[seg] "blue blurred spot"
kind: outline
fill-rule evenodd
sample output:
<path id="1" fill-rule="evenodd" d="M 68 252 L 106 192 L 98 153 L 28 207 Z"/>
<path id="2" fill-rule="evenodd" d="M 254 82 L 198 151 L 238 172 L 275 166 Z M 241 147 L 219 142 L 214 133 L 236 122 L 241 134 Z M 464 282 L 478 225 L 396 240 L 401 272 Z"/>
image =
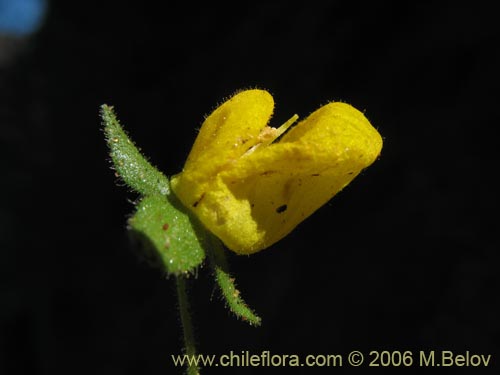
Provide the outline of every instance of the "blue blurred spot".
<path id="1" fill-rule="evenodd" d="M 35 32 L 42 24 L 46 9 L 46 0 L 0 0 L 0 33 L 22 36 Z"/>

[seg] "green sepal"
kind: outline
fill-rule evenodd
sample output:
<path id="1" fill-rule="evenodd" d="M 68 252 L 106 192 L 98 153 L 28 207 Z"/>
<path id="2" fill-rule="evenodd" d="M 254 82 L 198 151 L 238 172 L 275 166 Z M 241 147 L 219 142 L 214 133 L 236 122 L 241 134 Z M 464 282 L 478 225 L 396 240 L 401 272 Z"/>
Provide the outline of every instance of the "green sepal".
<path id="1" fill-rule="evenodd" d="M 234 313 L 237 317 L 251 325 L 256 326 L 261 326 L 261 319 L 246 303 L 242 298 L 240 292 L 236 286 L 234 277 L 231 276 L 228 270 L 228 267 L 223 246 L 221 241 L 213 235 L 210 235 L 211 246 L 207 250 L 209 254 L 209 258 L 215 274 L 215 279 L 220 289 L 222 295 L 230 311 Z"/>
<path id="2" fill-rule="evenodd" d="M 240 291 L 236 287 L 234 282 L 235 280 L 230 274 L 220 267 L 215 267 L 215 277 L 220 289 L 229 309 L 240 319 L 247 322 L 251 325 L 257 326 L 261 326 L 261 318 L 255 314 L 240 296 Z"/>
<path id="3" fill-rule="evenodd" d="M 204 230 L 194 222 L 173 195 L 165 196 L 157 194 L 144 197 L 137 205 L 135 214 L 129 220 L 129 227 L 133 239 L 139 242 L 148 257 L 164 268 L 167 273 L 177 275 L 192 272 L 201 264 L 205 257 L 204 244 L 205 235 Z"/>
<path id="4" fill-rule="evenodd" d="M 143 195 L 148 195 L 157 194 L 166 195 L 170 192 L 168 179 L 160 172 L 148 162 L 148 160 L 142 155 L 123 129 L 120 124 L 114 112 L 113 107 L 106 105 L 102 105 L 100 111 L 107 143 L 110 150 L 110 154 L 116 171 L 119 176 L 131 189 Z"/>

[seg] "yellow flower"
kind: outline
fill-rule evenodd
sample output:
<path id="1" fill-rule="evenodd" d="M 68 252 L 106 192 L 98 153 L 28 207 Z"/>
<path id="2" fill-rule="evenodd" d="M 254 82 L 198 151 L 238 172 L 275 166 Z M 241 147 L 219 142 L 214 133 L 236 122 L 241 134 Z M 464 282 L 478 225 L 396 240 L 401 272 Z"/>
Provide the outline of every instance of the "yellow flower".
<path id="1" fill-rule="evenodd" d="M 296 116 L 279 128 L 270 128 L 267 124 L 272 114 L 274 105 L 273 98 L 266 90 L 246 90 L 238 93 L 217 108 L 204 122 L 182 172 L 172 177 L 171 186 L 176 195 L 201 221 L 208 229 L 222 240 L 228 248 L 239 254 L 251 254 L 270 246 L 288 234 L 303 220 L 328 201 L 358 174 L 378 157 L 382 147 L 382 138 L 360 111 L 347 104 L 339 102 L 332 102 L 320 108 L 277 140 L 297 117 Z"/>

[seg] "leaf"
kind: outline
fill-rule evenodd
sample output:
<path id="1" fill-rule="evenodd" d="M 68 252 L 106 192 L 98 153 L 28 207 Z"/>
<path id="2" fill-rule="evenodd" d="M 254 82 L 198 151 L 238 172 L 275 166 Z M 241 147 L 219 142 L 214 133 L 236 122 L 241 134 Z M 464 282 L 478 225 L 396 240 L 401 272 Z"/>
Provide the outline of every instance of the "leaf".
<path id="1" fill-rule="evenodd" d="M 189 216 L 173 195 L 165 196 L 157 194 L 145 197 L 138 204 L 135 214 L 128 220 L 132 234 L 143 246 L 145 251 L 157 258 L 168 273 L 177 275 L 194 271 L 195 268 L 201 264 L 205 257 L 204 246 L 204 230 L 193 222 Z"/>
<path id="2" fill-rule="evenodd" d="M 135 191 L 143 195 L 159 194 L 164 195 L 169 194 L 170 190 L 168 179 L 147 161 L 127 135 L 121 126 L 111 106 L 105 105 L 101 105 L 101 117 L 103 121 L 105 135 L 114 167 L 118 174 L 129 187 Z"/>

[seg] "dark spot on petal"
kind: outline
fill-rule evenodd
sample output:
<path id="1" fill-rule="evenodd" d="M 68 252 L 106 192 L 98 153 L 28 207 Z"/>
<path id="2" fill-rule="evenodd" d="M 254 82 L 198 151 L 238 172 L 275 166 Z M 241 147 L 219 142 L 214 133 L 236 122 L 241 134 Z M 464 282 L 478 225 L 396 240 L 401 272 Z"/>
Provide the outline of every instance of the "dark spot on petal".
<path id="1" fill-rule="evenodd" d="M 203 193 L 200 198 L 196 201 L 194 202 L 192 206 L 196 208 L 199 203 L 201 202 L 205 195 L 205 193 Z"/>
<path id="2" fill-rule="evenodd" d="M 285 204 L 286 205 L 282 205 L 276 208 L 276 212 L 278 213 L 282 213 L 287 210 L 287 205 Z"/>
<path id="3" fill-rule="evenodd" d="M 266 171 L 259 174 L 262 176 L 264 176 L 276 173 L 278 172 L 274 170 L 268 170 L 270 171 Z"/>
<path id="4" fill-rule="evenodd" d="M 320 176 L 320 174 L 318 173 L 314 174 L 311 174 L 311 176 Z"/>

